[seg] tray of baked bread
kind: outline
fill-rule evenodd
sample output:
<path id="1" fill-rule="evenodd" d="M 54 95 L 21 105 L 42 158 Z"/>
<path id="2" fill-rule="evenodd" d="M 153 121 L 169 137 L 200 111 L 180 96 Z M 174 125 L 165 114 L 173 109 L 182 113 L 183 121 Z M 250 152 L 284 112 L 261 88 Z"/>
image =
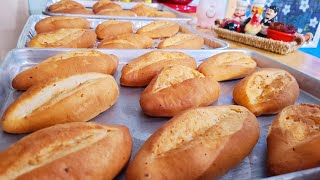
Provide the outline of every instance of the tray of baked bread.
<path id="1" fill-rule="evenodd" d="M 41 15 L 31 15 L 27 21 L 20 35 L 17 46 L 19 48 L 29 47 L 38 48 L 97 48 L 120 49 L 179 49 L 196 49 L 200 50 L 209 49 L 224 49 L 228 47 L 228 43 L 193 29 L 191 26 L 181 22 L 165 21 L 122 20 L 88 19 L 77 17 L 72 17 L 58 16 L 52 17 Z"/>
<path id="2" fill-rule="evenodd" d="M 71 0 L 67 1 L 53 0 L 48 0 L 46 7 L 42 14 L 53 16 L 66 16 L 64 15 L 73 16 L 79 16 L 87 18 L 101 18 L 124 19 L 128 19 L 151 20 L 163 20 L 184 21 L 188 21 L 192 20 L 192 18 L 176 10 L 163 5 L 158 3 L 149 3 L 127 2 L 113 2 L 109 0 L 92 1 L 90 0 Z"/>
<path id="3" fill-rule="evenodd" d="M 272 179 L 317 179 L 320 174 L 319 162 L 320 88 L 319 73 L 313 70 L 308 74 L 303 73 L 253 51 L 241 50 L 204 50 L 200 53 L 194 50 L 139 50 L 35 49 L 26 48 L 10 50 L 0 69 L 0 113 L 2 128 L 0 135 L 0 179 L 28 179 L 36 177 L 40 179 L 68 179 L 72 178 L 109 179 L 201 179 L 259 179 L 268 177 Z M 311 65 L 304 67 L 312 69 Z"/>

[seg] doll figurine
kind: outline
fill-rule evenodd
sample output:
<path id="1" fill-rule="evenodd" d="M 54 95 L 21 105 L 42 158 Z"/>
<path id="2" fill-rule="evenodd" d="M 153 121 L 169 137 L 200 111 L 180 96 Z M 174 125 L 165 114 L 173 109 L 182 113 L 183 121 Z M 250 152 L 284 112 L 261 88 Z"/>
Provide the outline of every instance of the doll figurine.
<path id="1" fill-rule="evenodd" d="M 246 19 L 243 25 L 243 27 L 250 21 L 252 16 L 255 14 L 259 17 L 259 21 L 263 20 L 262 19 L 262 17 L 261 16 L 264 10 L 264 7 L 266 3 L 266 0 L 255 0 L 253 3 L 251 10 L 251 16 L 250 14 L 249 18 Z M 256 13 L 257 11 L 257 15 Z"/>
<path id="2" fill-rule="evenodd" d="M 266 11 L 265 16 L 261 21 L 262 28 L 261 30 L 257 35 L 261 37 L 266 37 L 267 35 L 267 29 L 268 29 L 271 22 L 275 22 L 276 20 L 277 14 L 278 16 L 278 11 L 279 11 L 277 7 L 278 6 L 273 5 L 269 7 L 268 7 Z"/>
<path id="3" fill-rule="evenodd" d="M 247 17 L 246 16 L 246 12 L 248 8 L 249 4 L 248 1 L 244 0 L 238 0 L 237 2 L 237 6 L 234 13 L 232 17 L 232 20 L 234 20 L 240 23 L 241 24 L 243 24 Z"/>

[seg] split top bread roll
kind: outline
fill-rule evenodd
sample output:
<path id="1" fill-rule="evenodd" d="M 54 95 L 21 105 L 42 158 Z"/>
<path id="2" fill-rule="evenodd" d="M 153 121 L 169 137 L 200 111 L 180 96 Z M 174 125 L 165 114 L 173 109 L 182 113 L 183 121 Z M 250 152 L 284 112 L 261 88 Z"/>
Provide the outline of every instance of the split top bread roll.
<path id="1" fill-rule="evenodd" d="M 199 72 L 191 68 L 184 66 L 177 65 L 175 66 L 170 66 L 164 67 L 162 71 L 155 77 L 154 77 L 150 83 L 143 92 L 140 99 L 140 105 L 144 113 L 150 116 L 161 117 L 171 117 L 186 109 L 193 108 L 201 106 L 206 106 L 212 103 L 217 100 L 220 94 L 220 87 L 219 83 L 210 77 L 206 77 Z"/>
<path id="2" fill-rule="evenodd" d="M 132 147 L 132 140 L 128 128 L 124 126 L 119 126 L 101 125 L 90 123 L 77 122 L 75 123 L 61 124 L 40 130 L 29 135 L 23 138 L 0 153 L 0 179 L 19 179 L 23 180 L 40 179 L 113 179 L 120 171 L 124 167 L 130 156 Z"/>
<path id="3" fill-rule="evenodd" d="M 175 36 L 168 38 L 164 40 L 159 43 L 158 48 L 163 49 L 201 49 L 204 45 L 204 40 L 201 36 L 194 34 L 184 34 L 180 33 L 182 34 L 176 34 Z"/>
<path id="4" fill-rule="evenodd" d="M 28 47 L 39 48 L 86 48 L 93 47 L 96 42 L 96 37 L 97 39 L 95 32 L 92 30 L 75 28 L 69 29 L 61 28 L 63 29 L 59 29 L 45 33 L 37 34 L 34 38 L 33 37 L 29 43 Z"/>
<path id="5" fill-rule="evenodd" d="M 155 51 L 147 53 L 136 58 L 132 60 L 127 64 L 123 67 L 120 82 L 121 85 L 135 87 L 143 86 L 147 86 L 154 77 L 161 71 L 163 67 L 167 66 L 176 65 L 181 65 L 189 67 L 195 69 L 197 66 L 196 62 L 194 58 L 188 55 L 181 52 L 175 52 Z"/>
<path id="6" fill-rule="evenodd" d="M 51 79 L 47 81 L 33 86 L 25 92 L 12 104 L 8 108 L 5 112 L 2 118 L 2 127 L 4 131 L 11 133 L 25 133 L 34 131 L 57 124 L 82 121 L 87 121 L 95 117 L 108 109 L 115 103 L 119 96 L 119 88 L 114 78 L 110 75 L 98 73 L 84 73 L 56 79 Z"/>
<path id="7" fill-rule="evenodd" d="M 276 175 L 312 168 L 319 167 L 320 157 L 320 105 L 304 104 L 299 104 L 286 107 L 281 111 L 273 122 L 269 130 L 267 141 L 268 149 L 268 167 L 269 171 L 272 175 Z"/>
<path id="8" fill-rule="evenodd" d="M 255 69 L 256 65 L 256 64 L 255 60 L 248 55 L 244 53 L 240 52 L 224 52 L 226 53 L 221 53 L 213 56 L 209 58 L 202 62 L 198 68 L 198 71 L 202 73 L 206 76 L 210 76 L 214 77 L 217 81 L 222 81 L 242 78 L 249 74 L 250 73 Z"/>
<path id="9" fill-rule="evenodd" d="M 125 178 L 129 180 L 134 179 L 216 179 L 224 174 L 230 169 L 240 163 L 253 149 L 259 138 L 259 129 L 258 122 L 255 116 L 245 108 L 241 106 L 229 105 L 231 106 L 214 106 L 191 109 L 183 112 L 177 115 L 164 124 L 153 134 L 149 138 L 143 145 L 129 165 Z"/>
<path id="10" fill-rule="evenodd" d="M 70 17 L 58 16 L 54 16 L 52 17 L 48 17 L 39 21 L 35 26 L 35 29 L 38 34 L 55 30 L 63 28 L 75 28 L 86 29 L 90 29 L 90 22 L 87 20 L 83 18 L 77 17 Z"/>
<path id="11" fill-rule="evenodd" d="M 101 41 L 98 47 L 98 48 L 102 48 L 121 49 L 146 49 L 151 47 L 154 45 L 154 41 L 150 38 L 148 36 L 136 34 L 121 34 L 123 35 L 119 35 L 112 38 L 108 38 Z"/>
<path id="12" fill-rule="evenodd" d="M 159 38 L 170 37 L 174 35 L 179 32 L 179 29 L 180 27 L 178 23 L 171 21 L 155 21 L 151 23 L 138 29 L 137 34 L 141 34 L 149 36 L 151 38 Z"/>
<path id="13" fill-rule="evenodd" d="M 100 10 L 97 14 L 98 15 L 115 16 L 120 16 L 131 17 L 135 17 L 136 15 L 136 14 L 128 10 L 118 10 L 102 9 L 104 10 Z"/>
<path id="14" fill-rule="evenodd" d="M 233 96 L 236 103 L 243 106 L 247 108 L 257 116 L 267 114 L 273 114 L 277 113 L 286 107 L 293 104 L 297 99 L 299 95 L 299 86 L 297 82 L 293 76 L 289 73 L 283 70 L 279 69 L 266 68 L 262 68 L 255 71 L 239 82 L 235 87 L 233 92 Z"/>
<path id="15" fill-rule="evenodd" d="M 170 12 L 166 11 L 158 11 L 158 9 L 144 4 L 139 4 L 137 5 L 130 10 L 139 16 L 156 17 L 173 18 L 177 17 L 176 16 L 176 15 Z"/>
<path id="16" fill-rule="evenodd" d="M 25 90 L 34 85 L 47 80 L 57 77 L 62 77 L 71 75 L 76 74 L 88 72 L 95 72 L 107 74 L 113 74 L 116 70 L 118 66 L 118 59 L 116 56 L 102 53 L 98 51 L 92 50 L 78 50 L 76 51 L 72 51 L 61 54 L 56 55 L 45 60 L 35 66 L 20 73 L 13 79 L 12 84 L 13 88 L 20 90 Z"/>
<path id="17" fill-rule="evenodd" d="M 50 12 L 56 13 L 60 13 L 77 14 L 93 14 L 90 10 L 86 9 L 83 5 L 77 2 L 70 0 L 63 0 L 61 1 L 51 5 L 48 9 Z"/>
<path id="18" fill-rule="evenodd" d="M 109 0 L 101 0 L 99 1 L 93 5 L 92 9 L 95 14 L 99 13 L 102 10 L 108 9 L 109 10 L 122 10 L 122 7 L 118 4 L 114 3 Z"/>
<path id="19" fill-rule="evenodd" d="M 96 29 L 96 33 L 99 39 L 111 38 L 112 37 L 123 34 L 132 33 L 133 33 L 134 29 L 134 26 L 132 22 L 128 21 L 121 21 L 113 20 L 110 20 L 98 25 Z"/>

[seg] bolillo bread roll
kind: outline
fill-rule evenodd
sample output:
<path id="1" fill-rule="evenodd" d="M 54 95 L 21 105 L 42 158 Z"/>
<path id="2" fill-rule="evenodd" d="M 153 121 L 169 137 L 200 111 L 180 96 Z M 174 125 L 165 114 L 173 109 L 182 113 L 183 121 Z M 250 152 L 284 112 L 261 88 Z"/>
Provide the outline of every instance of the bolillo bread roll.
<path id="1" fill-rule="evenodd" d="M 149 17 L 155 17 L 170 18 L 176 18 L 176 15 L 174 13 L 167 11 L 154 11 L 147 15 Z"/>
<path id="2" fill-rule="evenodd" d="M 96 33 L 99 39 L 111 38 L 111 37 L 123 34 L 132 33 L 133 33 L 134 29 L 134 26 L 132 22 L 128 21 L 121 21 L 113 20 L 110 20 L 98 25 L 96 29 Z"/>
<path id="3" fill-rule="evenodd" d="M 32 86 L 41 82 L 49 79 L 53 77 L 65 76 L 69 76 L 75 74 L 83 73 L 88 72 L 95 72 L 107 74 L 113 74 L 116 70 L 118 66 L 118 59 L 116 56 L 102 53 L 98 51 L 92 50 L 78 50 L 76 51 L 72 51 L 61 54 L 56 55 L 45 60 L 35 66 L 20 73 L 13 79 L 12 83 L 12 87 L 18 90 L 25 90 Z"/>
<path id="4" fill-rule="evenodd" d="M 114 3 L 109 0 L 99 0 L 98 2 L 93 5 L 92 9 L 95 14 L 99 13 L 102 10 L 108 9 L 109 10 L 122 10 L 122 7 L 118 4 Z"/>
<path id="5" fill-rule="evenodd" d="M 143 92 L 140 99 L 140 105 L 144 113 L 150 116 L 159 117 L 171 117 L 186 109 L 193 108 L 201 106 L 206 106 L 212 103 L 217 100 L 220 94 L 220 87 L 219 83 L 210 77 L 206 77 L 199 72 L 189 67 L 177 65 L 175 66 L 168 66 L 164 67 L 162 71 L 155 77 L 154 77 L 150 83 Z"/>
<path id="6" fill-rule="evenodd" d="M 122 72 L 120 80 L 120 84 L 126 86 L 136 87 L 143 86 L 147 86 L 154 77 L 161 71 L 164 66 L 179 65 L 187 66 L 191 68 L 195 69 L 197 66 L 196 62 L 194 58 L 185 54 L 181 52 L 175 52 L 155 51 L 147 53 L 136 58 L 131 61 L 122 68 Z"/>
<path id="7" fill-rule="evenodd" d="M 220 81 L 230 80 L 235 79 L 243 78 L 254 70 L 256 66 L 256 63 L 254 59 L 253 59 L 248 55 L 241 52 L 224 52 L 226 53 L 221 53 L 213 56 L 207 59 L 201 63 L 197 70 L 202 73 L 206 76 L 212 76 L 215 80 Z"/>
<path id="8" fill-rule="evenodd" d="M 151 14 L 153 12 L 159 11 L 157 10 L 159 9 L 143 4 L 144 3 L 140 3 L 138 4 L 131 9 L 131 11 L 135 13 L 138 16 L 147 16 Z"/>
<path id="9" fill-rule="evenodd" d="M 154 41 L 152 39 L 147 36 L 136 34 L 121 34 L 123 35 L 119 35 L 112 38 L 108 38 L 101 41 L 98 47 L 98 48 L 102 48 L 121 49 L 146 49 L 151 47 L 154 45 Z"/>
<path id="10" fill-rule="evenodd" d="M 175 116 L 163 125 L 153 134 L 148 139 L 143 145 L 129 165 L 126 175 L 126 180 L 137 179 L 216 179 L 224 174 L 230 169 L 240 163 L 252 150 L 258 141 L 260 132 L 257 119 L 252 113 L 242 106 L 228 105 L 230 106 L 214 106 L 191 109 L 185 111 Z"/>
<path id="11" fill-rule="evenodd" d="M 95 33 L 93 30 L 76 28 L 68 29 L 62 28 L 64 29 L 59 29 L 45 33 L 38 34 L 34 37 L 33 37 L 29 43 L 28 47 L 39 48 L 88 48 L 93 47 L 96 42 L 96 38 L 97 38 Z"/>
<path id="12" fill-rule="evenodd" d="M 280 112 L 273 122 L 269 130 L 267 141 L 268 149 L 268 167 L 270 174 L 275 175 L 287 173 L 317 167 L 319 167 L 320 163 L 320 105 L 304 104 L 298 104 L 296 105 L 292 105 L 285 108 Z"/>
<path id="13" fill-rule="evenodd" d="M 86 121 L 90 120 L 111 107 L 115 103 L 119 96 L 119 88 L 114 78 L 110 75 L 98 73 L 83 73 L 62 78 L 52 79 L 42 83 L 33 86 L 25 92 L 12 104 L 8 108 L 4 113 L 2 120 L 2 126 L 3 130 L 9 133 L 25 133 L 34 131 L 57 124 L 73 122 Z"/>
<path id="14" fill-rule="evenodd" d="M 262 68 L 255 71 L 239 82 L 235 87 L 233 91 L 233 97 L 236 103 L 245 107 L 249 109 L 256 116 L 268 114 L 276 114 L 284 108 L 288 106 L 293 104 L 297 99 L 299 95 L 299 86 L 297 82 L 293 76 L 289 73 L 285 71 L 280 69 L 266 68 Z"/>
<path id="15" fill-rule="evenodd" d="M 159 49 L 201 49 L 204 45 L 204 40 L 201 36 L 194 34 L 176 34 L 175 36 L 168 38 L 160 42 L 158 46 Z"/>
<path id="16" fill-rule="evenodd" d="M 149 36 L 151 38 L 159 38 L 170 37 L 174 35 L 179 32 L 179 29 L 180 27 L 178 23 L 171 21 L 155 21 L 151 23 L 138 29 L 137 34 L 141 34 Z"/>
<path id="17" fill-rule="evenodd" d="M 76 122 L 74 123 L 62 124 L 43 129 L 33 133 L 23 138 L 0 153 L 0 179 L 18 179 L 22 180 L 39 179 L 112 179 L 118 174 L 128 161 L 131 153 L 132 145 L 132 140 L 128 128 L 124 126 L 120 126 L 100 125 L 92 123 Z"/>
<path id="18" fill-rule="evenodd" d="M 113 10 L 105 9 L 100 11 L 96 14 L 99 15 L 114 16 L 120 16 L 131 17 L 135 17 L 136 15 L 136 14 L 128 10 Z"/>
<path id="19" fill-rule="evenodd" d="M 35 26 L 35 29 L 38 34 L 55 30 L 63 28 L 75 28 L 86 29 L 90 29 L 90 22 L 87 20 L 83 18 L 79 17 L 70 17 L 58 16 L 54 16 L 52 17 L 48 17 L 39 21 Z"/>
<path id="20" fill-rule="evenodd" d="M 93 12 L 87 9 L 81 4 L 77 2 L 70 0 L 62 0 L 62 1 L 55 3 L 48 7 L 48 10 L 51 12 L 56 13 L 60 13 L 77 14 L 93 14 Z"/>

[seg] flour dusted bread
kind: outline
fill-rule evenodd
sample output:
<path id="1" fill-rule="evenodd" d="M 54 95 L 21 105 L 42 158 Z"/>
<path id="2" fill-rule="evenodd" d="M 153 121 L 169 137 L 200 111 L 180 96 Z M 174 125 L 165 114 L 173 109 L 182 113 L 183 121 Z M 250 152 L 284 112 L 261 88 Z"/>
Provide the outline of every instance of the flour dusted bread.
<path id="1" fill-rule="evenodd" d="M 244 53 L 240 52 L 224 52 L 226 53 L 221 53 L 213 56 L 209 58 L 202 62 L 198 68 L 198 71 L 202 73 L 206 76 L 210 76 L 214 77 L 217 81 L 222 81 L 242 78 L 249 74 L 250 73 L 255 69 L 256 65 L 256 64 L 255 60 L 248 55 Z"/>
<path id="2" fill-rule="evenodd" d="M 161 71 L 163 67 L 173 65 L 180 65 L 187 66 L 191 68 L 195 69 L 197 66 L 196 62 L 194 58 L 188 55 L 181 52 L 175 52 L 155 51 L 147 53 L 136 58 L 132 60 L 127 64 L 123 67 L 121 76 L 120 81 L 121 85 L 135 87 L 143 86 L 147 86 L 154 77 Z"/>
<path id="3" fill-rule="evenodd" d="M 87 20 L 83 18 L 78 17 L 74 17 L 56 16 L 51 16 L 53 17 L 48 17 L 39 21 L 35 26 L 35 29 L 38 34 L 55 30 L 63 28 L 75 28 L 86 29 L 90 29 L 90 22 Z"/>
<path id="4" fill-rule="evenodd" d="M 162 71 L 155 77 L 154 77 L 150 83 L 143 92 L 140 99 L 140 105 L 144 113 L 150 116 L 161 117 L 171 117 L 186 109 L 193 108 L 201 106 L 206 106 L 212 103 L 217 100 L 220 94 L 220 86 L 217 81 L 210 77 L 206 77 L 199 72 L 191 68 L 186 66 L 177 65 L 175 66 L 170 66 L 164 67 Z"/>
<path id="5" fill-rule="evenodd" d="M 77 122 L 57 125 L 37 131 L 23 138 L 0 153 L 0 179 L 19 179 L 23 180 L 40 179 L 112 179 L 118 174 L 128 161 L 131 153 L 132 145 L 132 140 L 128 128 L 124 126 L 120 126 L 100 125 L 92 123 Z"/>
<path id="6" fill-rule="evenodd" d="M 123 34 L 132 33 L 133 33 L 134 29 L 133 23 L 129 21 L 121 21 L 113 20 L 109 20 L 97 26 L 96 31 L 96 33 L 99 39 L 111 38 L 112 37 Z"/>
<path id="7" fill-rule="evenodd" d="M 277 113 L 287 106 L 294 104 L 299 95 L 299 86 L 297 82 L 293 76 L 289 73 L 283 70 L 279 69 L 266 68 L 262 68 L 255 71 L 239 82 L 235 87 L 233 92 L 233 96 L 236 103 L 243 106 L 247 108 L 257 116 L 267 114 L 273 114 Z"/>
<path id="8" fill-rule="evenodd" d="M 175 36 L 168 38 L 164 40 L 159 43 L 158 48 L 163 49 L 201 49 L 204 45 L 204 40 L 201 36 L 194 34 L 184 34 L 180 33 L 182 34 L 176 34 Z"/>
<path id="9" fill-rule="evenodd" d="M 113 74 L 116 70 L 118 66 L 118 59 L 116 56 L 102 53 L 98 51 L 92 50 L 79 50 L 75 51 L 72 51 L 56 55 L 45 60 L 35 66 L 20 73 L 13 79 L 12 84 L 13 88 L 20 90 L 25 90 L 34 85 L 50 79 L 51 78 L 62 76 L 62 77 L 75 74 L 89 72 L 95 72 L 107 74 Z"/>
<path id="10" fill-rule="evenodd" d="M 34 131 L 57 124 L 82 121 L 87 121 L 95 117 L 108 109 L 115 103 L 119 96 L 119 88 L 114 78 L 110 75 L 98 73 L 85 73 L 52 79 L 47 81 L 33 86 L 25 92 L 12 104 L 6 110 L 2 118 L 2 127 L 4 131 L 11 133 L 25 133 Z"/>
<path id="11" fill-rule="evenodd" d="M 118 4 L 114 3 L 109 0 L 101 0 L 99 1 L 93 5 L 92 9 L 95 14 L 99 13 L 102 10 L 108 9 L 109 10 L 122 10 L 122 7 Z"/>
<path id="12" fill-rule="evenodd" d="M 70 0 L 62 0 L 48 7 L 48 10 L 51 12 L 56 13 L 60 13 L 77 14 L 93 14 L 93 12 L 87 9 L 81 4 L 77 2 Z"/>
<path id="13" fill-rule="evenodd" d="M 230 169 L 238 164 L 251 152 L 258 140 L 259 136 L 259 128 L 257 119 L 252 113 L 242 106 L 229 105 L 231 106 L 214 106 L 191 109 L 180 113 L 164 124 L 153 134 L 149 138 L 141 148 L 130 164 L 126 174 L 126 179 L 130 180 L 133 179 L 216 179 L 224 174 Z"/>
<path id="14" fill-rule="evenodd" d="M 151 38 L 159 38 L 170 37 L 178 33 L 180 27 L 178 23 L 171 21 L 155 21 L 151 23 L 138 29 L 137 34 L 141 34 L 149 36 Z"/>
<path id="15" fill-rule="evenodd" d="M 45 33 L 38 34 L 34 37 L 33 37 L 29 43 L 28 47 L 39 48 L 86 48 L 93 47 L 96 42 L 96 35 L 94 31 L 92 31 L 94 30 L 74 28 L 70 29 L 61 28 L 63 29 L 59 29 Z"/>
<path id="16" fill-rule="evenodd" d="M 119 35 L 112 38 L 108 38 L 101 41 L 98 47 L 98 48 L 102 48 L 121 49 L 146 49 L 152 47 L 154 43 L 154 41 L 150 38 L 148 36 L 136 34 L 121 34 L 123 35 Z"/>
<path id="17" fill-rule="evenodd" d="M 275 175 L 287 173 L 312 168 L 320 166 L 320 105 L 304 104 L 298 104 L 296 105 L 292 105 L 285 108 L 280 112 L 273 122 L 269 130 L 267 141 L 268 149 L 268 167 L 270 174 Z"/>
<path id="18" fill-rule="evenodd" d="M 105 9 L 100 11 L 96 14 L 99 15 L 114 16 L 121 16 L 130 17 L 134 17 L 137 15 L 131 11 L 127 10 L 113 10 Z"/>

